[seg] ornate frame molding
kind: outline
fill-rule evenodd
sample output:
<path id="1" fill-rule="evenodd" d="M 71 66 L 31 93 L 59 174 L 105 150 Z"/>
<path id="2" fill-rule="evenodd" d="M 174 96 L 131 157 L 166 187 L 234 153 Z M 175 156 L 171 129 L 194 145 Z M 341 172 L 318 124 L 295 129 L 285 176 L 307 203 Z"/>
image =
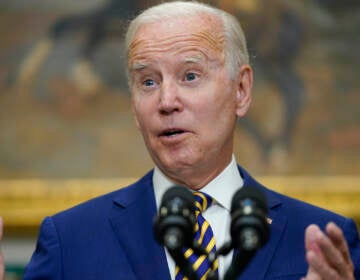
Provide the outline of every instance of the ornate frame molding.
<path id="1" fill-rule="evenodd" d="M 32 179 L 0 180 L 0 215 L 4 218 L 5 230 L 18 233 L 30 231 L 36 231 L 43 218 L 87 200 L 105 193 L 110 192 L 134 182 L 137 179 L 131 178 L 115 178 L 111 179 Z M 360 176 L 293 176 L 289 177 L 281 176 L 264 176 L 258 178 L 260 182 L 274 190 L 333 211 L 352 218 L 360 225 Z"/>

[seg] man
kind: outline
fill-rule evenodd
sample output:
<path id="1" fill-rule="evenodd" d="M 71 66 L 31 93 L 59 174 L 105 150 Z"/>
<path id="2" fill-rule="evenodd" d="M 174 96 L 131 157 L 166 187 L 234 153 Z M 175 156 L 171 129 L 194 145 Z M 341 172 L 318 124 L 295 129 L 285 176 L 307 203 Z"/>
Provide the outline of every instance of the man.
<path id="1" fill-rule="evenodd" d="M 42 224 L 36 250 L 26 270 L 24 279 L 179 279 L 176 265 L 165 249 L 156 242 L 153 235 L 152 222 L 163 193 L 174 184 L 182 185 L 194 191 L 200 191 L 215 198 L 215 203 L 202 214 L 213 230 L 217 248 L 229 240 L 229 211 L 231 198 L 238 189 L 245 186 L 260 188 L 266 195 L 269 207 L 270 229 L 270 239 L 241 274 L 241 279 L 323 279 L 353 279 L 360 276 L 360 241 L 354 223 L 348 219 L 318 208 L 286 197 L 267 189 L 254 180 L 242 167 L 236 165 L 233 153 L 233 138 L 237 118 L 244 116 L 251 104 L 252 70 L 249 65 L 244 35 L 235 18 L 221 11 L 204 5 L 191 2 L 171 2 L 156 6 L 145 11 L 130 24 L 126 39 L 127 44 L 129 83 L 132 94 L 132 103 L 135 120 L 156 167 L 133 185 L 87 202 L 51 217 L 46 218 Z M 230 264 L 233 253 L 219 259 L 218 271 L 221 280 Z"/>

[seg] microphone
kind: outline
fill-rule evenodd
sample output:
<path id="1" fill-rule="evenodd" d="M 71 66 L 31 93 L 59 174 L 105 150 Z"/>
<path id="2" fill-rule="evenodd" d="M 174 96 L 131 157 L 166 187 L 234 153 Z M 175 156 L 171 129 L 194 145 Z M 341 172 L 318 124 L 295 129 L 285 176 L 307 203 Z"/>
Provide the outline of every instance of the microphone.
<path id="1" fill-rule="evenodd" d="M 190 191 L 184 187 L 176 186 L 167 190 L 163 196 L 160 206 L 158 215 L 154 221 L 154 231 L 155 237 L 159 243 L 163 245 L 168 249 L 172 251 L 176 250 L 180 250 L 184 247 L 192 247 L 194 236 L 194 227 L 196 222 L 195 211 L 195 199 Z"/>
<path id="2" fill-rule="evenodd" d="M 232 219 L 231 226 L 231 235 L 234 247 L 241 250 L 250 251 L 257 250 L 265 244 L 269 237 L 269 226 L 267 222 L 267 204 L 265 195 L 257 188 L 253 187 L 243 187 L 234 194 L 231 206 L 231 215 Z"/>
<path id="3" fill-rule="evenodd" d="M 184 187 L 176 186 L 167 190 L 163 196 L 160 206 L 158 216 L 155 217 L 153 227 L 156 240 L 167 248 L 169 253 L 172 257 L 183 273 L 190 280 L 198 280 L 197 275 L 190 263 L 185 257 L 183 251 L 183 247 L 196 248 L 194 240 L 194 229 L 196 221 L 195 210 L 195 199 L 192 193 Z"/>
<path id="4" fill-rule="evenodd" d="M 265 195 L 257 187 L 243 187 L 234 194 L 231 206 L 231 228 L 230 232 L 232 240 L 232 244 L 233 248 L 238 249 L 239 253 L 237 254 L 225 276 L 225 280 L 235 279 L 243 270 L 255 254 L 257 250 L 263 246 L 268 241 L 270 229 L 267 220 L 267 204 Z"/>

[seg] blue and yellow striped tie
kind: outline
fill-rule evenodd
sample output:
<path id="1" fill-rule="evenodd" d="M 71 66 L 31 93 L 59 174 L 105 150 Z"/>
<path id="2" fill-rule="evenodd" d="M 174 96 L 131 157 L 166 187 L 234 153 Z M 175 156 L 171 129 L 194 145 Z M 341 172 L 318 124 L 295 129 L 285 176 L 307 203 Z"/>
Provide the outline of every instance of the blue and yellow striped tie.
<path id="1" fill-rule="evenodd" d="M 201 192 L 193 192 L 196 201 L 195 204 L 195 213 L 197 221 L 194 230 L 195 238 L 198 242 L 208 253 L 212 252 L 215 253 L 216 249 L 215 238 L 212 230 L 208 222 L 204 218 L 201 213 L 211 206 L 214 202 L 213 198 L 206 194 Z M 194 253 L 192 249 L 189 248 L 184 250 L 185 258 L 189 260 L 198 276 L 198 279 L 205 280 L 207 276 L 211 270 L 211 265 L 205 255 L 198 256 Z M 175 274 L 175 280 L 185 280 L 189 278 L 183 276 L 179 268 L 176 265 Z M 218 273 L 218 259 L 216 259 L 215 262 L 216 273 Z"/>

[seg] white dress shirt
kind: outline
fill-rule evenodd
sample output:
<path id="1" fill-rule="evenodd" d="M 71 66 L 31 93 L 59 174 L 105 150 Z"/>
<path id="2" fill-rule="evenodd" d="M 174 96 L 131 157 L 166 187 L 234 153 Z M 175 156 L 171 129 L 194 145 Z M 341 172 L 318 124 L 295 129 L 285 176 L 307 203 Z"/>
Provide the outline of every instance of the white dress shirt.
<path id="1" fill-rule="evenodd" d="M 220 248 L 225 242 L 230 241 L 230 224 L 231 220 L 230 215 L 231 201 L 234 194 L 237 190 L 243 186 L 243 181 L 239 172 L 234 155 L 229 165 L 215 178 L 199 191 L 206 193 L 215 199 L 216 203 L 203 212 L 202 214 L 209 223 L 213 231 L 216 242 L 216 247 Z M 159 207 L 163 195 L 165 191 L 176 184 L 169 179 L 155 166 L 153 177 L 154 188 L 157 207 Z M 226 257 L 219 257 L 219 273 L 220 279 L 223 279 L 226 271 L 230 265 L 232 260 L 232 251 Z M 170 255 L 166 250 L 166 256 L 171 277 L 171 279 L 175 279 L 175 263 Z"/>

